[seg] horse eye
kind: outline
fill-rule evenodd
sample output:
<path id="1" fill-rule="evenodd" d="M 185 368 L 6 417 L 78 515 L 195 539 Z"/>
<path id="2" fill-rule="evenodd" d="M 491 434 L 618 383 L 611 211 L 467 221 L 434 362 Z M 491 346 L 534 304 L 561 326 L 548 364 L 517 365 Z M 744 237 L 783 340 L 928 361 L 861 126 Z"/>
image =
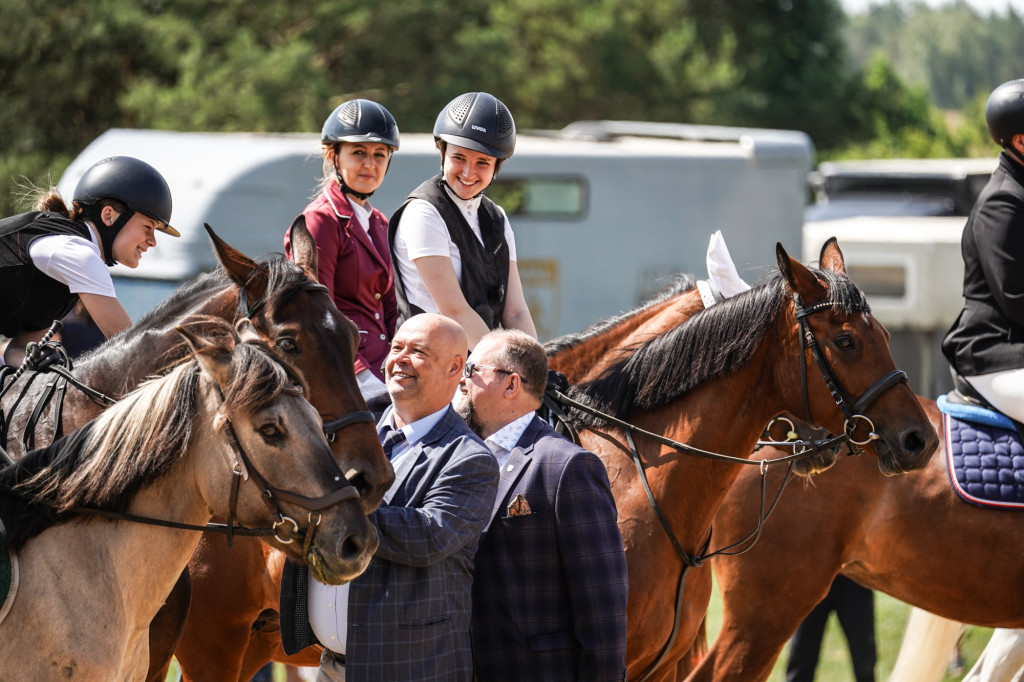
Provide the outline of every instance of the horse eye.
<path id="1" fill-rule="evenodd" d="M 854 348 L 855 344 L 853 337 L 847 335 L 843 335 L 836 338 L 834 342 L 837 348 L 845 350 L 852 349 Z"/>
<path id="2" fill-rule="evenodd" d="M 298 351 L 298 346 L 294 339 L 290 337 L 279 338 L 276 344 L 277 348 L 282 352 L 287 353 L 294 353 Z"/>
<path id="3" fill-rule="evenodd" d="M 274 439 L 278 439 L 282 437 L 283 433 L 275 423 L 267 423 L 260 427 L 260 432 L 264 438 L 273 440 Z"/>

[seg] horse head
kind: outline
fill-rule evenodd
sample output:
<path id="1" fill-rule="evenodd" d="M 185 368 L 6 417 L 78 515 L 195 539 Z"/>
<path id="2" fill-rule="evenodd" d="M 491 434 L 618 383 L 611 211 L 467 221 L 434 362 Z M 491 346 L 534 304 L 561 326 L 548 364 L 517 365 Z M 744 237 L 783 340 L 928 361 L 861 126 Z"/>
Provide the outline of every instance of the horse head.
<path id="1" fill-rule="evenodd" d="M 244 527 L 273 526 L 277 533 L 267 541 L 294 560 L 306 563 L 319 581 L 334 585 L 352 579 L 364 571 L 378 544 L 378 536 L 361 508 L 357 491 L 348 484 L 330 449 L 317 411 L 304 397 L 307 391 L 303 377 L 273 355 L 246 318 L 236 325 L 239 334 L 204 334 L 198 331 L 210 325 L 176 327 L 190 347 L 202 377 L 198 386 L 207 388 L 203 399 L 208 403 L 215 432 L 197 449 L 212 451 L 201 455 L 204 465 L 196 465 L 199 488 L 209 509 Z"/>
<path id="2" fill-rule="evenodd" d="M 775 369 L 775 381 L 780 390 L 800 390 L 800 395 L 789 395 L 792 411 L 802 419 L 836 433 L 846 433 L 854 445 L 872 449 L 878 457 L 879 469 L 888 476 L 924 467 L 938 443 L 938 437 L 907 383 L 905 373 L 896 369 L 888 346 L 889 334 L 872 315 L 862 292 L 847 277 L 843 256 L 833 237 L 822 246 L 820 260 L 821 270 L 814 271 L 790 257 L 781 244 L 777 245 L 778 266 L 793 298 L 783 321 L 789 329 L 787 344 L 792 346 L 787 355 L 797 359 L 797 363 L 779 363 Z M 833 404 L 833 409 L 814 411 L 811 405 Z"/>
<path id="3" fill-rule="evenodd" d="M 382 449 L 370 414 L 358 388 L 353 368 L 359 330 L 335 305 L 317 279 L 316 245 L 307 229 L 301 224 L 292 227 L 291 240 L 295 262 L 282 261 L 279 266 L 300 268 L 306 277 L 305 285 L 284 296 L 267 296 L 275 288 L 274 269 L 254 261 L 220 239 L 210 227 L 206 226 L 217 257 L 227 275 L 239 288 L 240 315 L 251 318 L 253 326 L 278 357 L 301 371 L 309 385 L 311 402 L 318 410 L 328 431 L 332 449 L 347 479 L 359 492 L 364 510 L 368 513 L 377 507 L 394 479 L 394 472 Z"/>

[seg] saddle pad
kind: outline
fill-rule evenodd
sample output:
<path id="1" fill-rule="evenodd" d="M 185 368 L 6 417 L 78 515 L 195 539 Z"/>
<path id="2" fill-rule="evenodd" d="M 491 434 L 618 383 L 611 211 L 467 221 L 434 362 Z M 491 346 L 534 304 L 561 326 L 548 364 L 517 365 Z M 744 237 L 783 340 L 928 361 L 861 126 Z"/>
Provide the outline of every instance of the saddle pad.
<path id="1" fill-rule="evenodd" d="M 1024 509 L 1024 449 L 1017 430 L 963 421 L 943 413 L 943 426 L 945 433 L 947 463 L 952 486 L 964 501 L 981 506 L 1005 509 Z"/>
<path id="2" fill-rule="evenodd" d="M 1015 426 L 1011 419 L 998 411 L 979 406 L 949 401 L 946 395 L 942 395 L 937 400 L 937 407 L 942 413 L 950 415 L 962 421 L 998 427 L 1005 429 L 1014 430 Z"/>
<path id="3" fill-rule="evenodd" d="M 0 520 L 0 623 L 4 620 L 13 603 L 17 591 L 19 579 L 19 568 L 17 556 L 10 552 L 7 546 L 4 527 Z"/>

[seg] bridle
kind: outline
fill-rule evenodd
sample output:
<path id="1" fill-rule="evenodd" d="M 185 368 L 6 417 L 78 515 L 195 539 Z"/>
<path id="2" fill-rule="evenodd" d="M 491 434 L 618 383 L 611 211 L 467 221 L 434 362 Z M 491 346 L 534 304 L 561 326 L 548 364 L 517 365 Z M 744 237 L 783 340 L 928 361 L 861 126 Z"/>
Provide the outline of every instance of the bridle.
<path id="1" fill-rule="evenodd" d="M 891 388 L 908 380 L 906 372 L 896 369 L 887 373 L 868 388 L 859 399 L 853 400 L 842 384 L 822 350 L 807 319 L 812 314 L 835 307 L 835 302 L 824 300 L 804 308 L 798 294 L 794 291 L 793 299 L 800 343 L 800 357 L 802 402 L 808 422 L 814 425 L 810 412 L 805 349 L 809 349 L 833 399 L 845 416 L 843 433 L 821 441 L 815 440 L 759 441 L 758 445 L 783 445 L 794 449 L 793 455 L 756 461 L 703 450 L 646 430 L 575 400 L 556 390 L 548 392 L 555 400 L 544 400 L 575 442 L 579 443 L 578 435 L 556 403 L 561 403 L 599 418 L 624 430 L 630 453 L 651 508 L 683 564 L 677 591 L 673 628 L 667 642 L 656 659 L 640 677 L 639 682 L 647 680 L 664 661 L 675 642 L 681 623 L 685 582 L 689 568 L 701 567 L 705 560 L 717 555 L 738 555 L 749 551 L 755 544 L 791 476 L 793 461 L 814 456 L 824 450 L 848 444 L 852 454 L 859 452 L 859 446 L 881 438 L 870 418 L 863 414 L 883 394 Z M 650 487 L 642 460 L 635 442 L 634 433 L 671 448 L 681 453 L 734 464 L 759 465 L 761 477 L 761 500 L 759 517 L 755 529 L 739 540 L 725 547 L 709 552 L 711 537 L 710 531 L 698 555 L 690 555 L 675 536 Z M 787 462 L 787 472 L 773 500 L 765 511 L 767 465 Z M 860 442 L 853 437 L 859 423 L 867 423 L 869 432 L 867 438 Z M 792 422 L 777 416 L 767 427 L 768 434 L 773 424 L 781 422 L 789 424 L 788 433 L 795 431 Z"/>
<path id="2" fill-rule="evenodd" d="M 359 494 L 355 487 L 348 483 L 324 495 L 312 498 L 272 485 L 252 461 L 238 439 L 230 418 L 225 418 L 223 432 L 233 455 L 231 488 L 229 495 L 229 509 L 226 524 L 212 523 L 201 525 L 189 524 L 122 512 L 85 507 L 71 507 L 66 510 L 72 513 L 96 515 L 114 519 L 184 530 L 224 533 L 227 537 L 228 547 L 232 548 L 234 536 L 272 536 L 283 544 L 290 544 L 298 539 L 303 541 L 303 556 L 309 551 L 315 532 L 322 520 L 322 511 L 343 502 L 358 498 Z M 261 492 L 260 497 L 276 517 L 271 527 L 247 528 L 235 525 L 239 489 L 242 481 L 251 479 Z M 307 512 L 307 525 L 303 530 L 297 521 L 282 510 L 280 502 L 294 504 Z M 40 504 L 57 506 L 44 500 L 36 500 L 8 488 L 6 492 Z M 223 405 L 224 397 L 220 387 L 216 386 L 217 393 Z M 335 479 L 339 481 L 345 480 L 340 471 Z"/>
<path id="3" fill-rule="evenodd" d="M 343 429 L 354 424 L 365 423 L 376 424 L 375 414 L 367 410 L 361 410 L 352 412 L 337 419 L 323 422 L 323 430 L 329 443 L 333 443 L 337 437 L 337 433 Z M 259 299 L 250 306 L 245 288 L 239 287 L 239 318 L 250 318 L 261 313 L 266 301 L 265 297 Z M 308 291 L 320 291 L 327 293 L 328 289 L 325 285 L 307 279 L 301 290 Z"/>

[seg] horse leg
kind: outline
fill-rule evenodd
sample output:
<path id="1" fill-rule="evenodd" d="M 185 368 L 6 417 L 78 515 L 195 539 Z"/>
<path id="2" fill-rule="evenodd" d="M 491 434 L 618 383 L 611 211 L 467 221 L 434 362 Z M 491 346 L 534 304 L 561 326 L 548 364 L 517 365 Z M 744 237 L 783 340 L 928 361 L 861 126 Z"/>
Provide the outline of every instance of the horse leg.
<path id="1" fill-rule="evenodd" d="M 146 682 L 162 682 L 166 677 L 173 654 L 182 636 L 190 607 L 192 584 L 187 568 L 181 575 L 170 594 L 152 622 L 149 631 L 149 664 Z"/>
<path id="2" fill-rule="evenodd" d="M 189 563 L 193 579 L 193 601 L 183 635 L 175 653 L 181 667 L 184 681 L 220 682 L 238 680 L 246 646 L 254 623 L 265 608 L 264 574 L 266 570 L 264 545 L 256 539 L 236 536 L 233 549 L 228 550 L 225 538 L 207 536 L 203 536 Z"/>
<path id="3" fill-rule="evenodd" d="M 933 614 L 915 607 L 911 611 L 899 653 L 890 679 L 911 682 L 934 682 L 942 679 L 946 672 L 951 652 L 963 628 L 962 624 Z"/>
<path id="4" fill-rule="evenodd" d="M 286 655 L 282 649 L 278 613 L 266 614 L 258 628 L 253 629 L 243 663 L 241 679 L 246 680 L 251 678 L 245 676 L 252 671 L 259 670 L 262 663 L 269 660 L 294 666 L 307 667 L 318 667 L 321 656 L 321 650 L 317 647 L 309 647 L 293 655 Z"/>

